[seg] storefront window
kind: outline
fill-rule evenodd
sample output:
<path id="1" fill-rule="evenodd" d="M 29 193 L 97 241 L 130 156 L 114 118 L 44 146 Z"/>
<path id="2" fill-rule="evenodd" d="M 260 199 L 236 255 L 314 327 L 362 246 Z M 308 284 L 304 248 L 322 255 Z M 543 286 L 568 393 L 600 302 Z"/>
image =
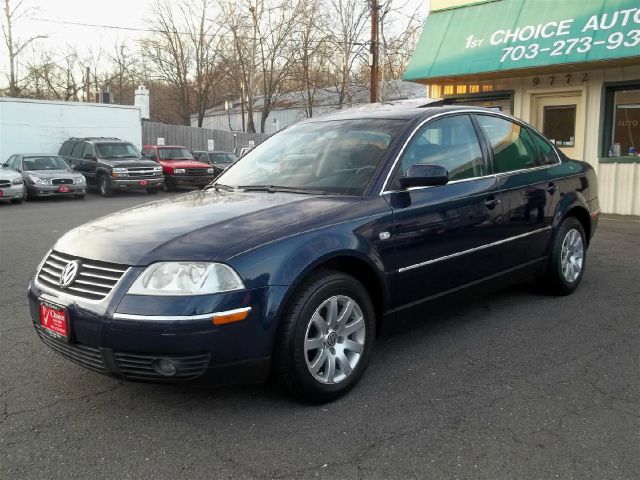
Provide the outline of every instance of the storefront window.
<path id="1" fill-rule="evenodd" d="M 543 112 L 543 134 L 553 143 L 559 147 L 574 147 L 575 145 L 576 105 L 567 105 L 557 106 L 545 106 Z"/>
<path id="2" fill-rule="evenodd" d="M 605 85 L 605 105 L 601 156 L 606 157 L 638 157 L 640 148 L 640 82 L 626 82 L 622 83 Z"/>
<path id="3" fill-rule="evenodd" d="M 611 156 L 637 155 L 640 148 L 640 87 L 639 89 L 623 90 L 616 91 L 614 97 L 614 113 L 612 135 Z"/>

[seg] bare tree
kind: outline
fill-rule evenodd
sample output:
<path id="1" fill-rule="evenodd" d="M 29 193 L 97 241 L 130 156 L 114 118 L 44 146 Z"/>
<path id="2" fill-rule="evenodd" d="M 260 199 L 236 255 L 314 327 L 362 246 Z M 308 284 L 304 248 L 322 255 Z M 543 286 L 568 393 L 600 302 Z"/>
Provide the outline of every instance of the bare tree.
<path id="1" fill-rule="evenodd" d="M 299 27 L 296 33 L 294 50 L 295 62 L 293 69 L 293 87 L 299 91 L 304 105 L 305 115 L 308 119 L 313 117 L 317 91 L 328 84 L 328 78 L 327 66 L 332 53 L 330 47 L 330 36 L 327 30 L 326 21 L 320 14 L 322 7 L 319 0 L 301 0 L 299 7 L 300 11 Z"/>
<path id="2" fill-rule="evenodd" d="M 257 36 L 258 25 L 256 21 L 257 15 L 250 12 L 262 4 L 262 0 L 244 0 L 244 3 L 232 1 L 228 1 L 222 5 L 223 21 L 233 40 L 233 49 L 226 54 L 225 62 L 227 66 L 227 72 L 233 75 L 237 93 L 240 95 L 240 100 L 243 131 L 256 132 L 253 115 L 256 93 L 254 82 L 256 70 Z M 245 110 L 247 114 L 247 120 L 245 125 Z"/>
<path id="3" fill-rule="evenodd" d="M 9 82 L 8 95 L 12 97 L 18 97 L 20 94 L 20 87 L 16 72 L 18 59 L 25 49 L 36 40 L 46 38 L 46 35 L 36 35 L 23 40 L 16 38 L 14 34 L 14 29 L 19 20 L 29 14 L 36 10 L 32 8 L 23 8 L 23 0 L 20 0 L 13 6 L 11 0 L 4 0 L 4 5 L 2 21 L 2 29 L 8 54 L 9 64 L 9 73 L 8 78 Z"/>
<path id="4" fill-rule="evenodd" d="M 329 0 L 329 8 L 331 9 L 333 22 L 330 26 L 330 33 L 336 49 L 336 54 L 332 62 L 334 83 L 338 96 L 338 106 L 351 102 L 351 86 L 352 76 L 356 62 L 363 58 L 364 34 L 370 16 L 369 3 L 361 0 Z"/>

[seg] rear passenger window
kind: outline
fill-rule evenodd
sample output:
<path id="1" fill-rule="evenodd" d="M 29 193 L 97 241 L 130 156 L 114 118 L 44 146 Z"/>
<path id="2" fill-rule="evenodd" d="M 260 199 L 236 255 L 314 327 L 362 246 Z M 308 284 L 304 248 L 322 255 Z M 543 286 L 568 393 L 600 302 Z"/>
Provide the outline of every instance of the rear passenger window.
<path id="1" fill-rule="evenodd" d="M 541 158 L 541 162 L 547 165 L 550 165 L 558 163 L 558 158 L 556 153 L 550 143 L 538 134 L 534 132 L 531 132 L 531 136 Z"/>
<path id="2" fill-rule="evenodd" d="M 528 129 L 525 128 L 516 123 L 497 117 L 482 115 L 477 115 L 477 119 L 485 133 L 491 145 L 493 153 L 493 158 L 495 173 L 501 173 L 524 169 L 533 168 L 545 164 L 539 156 Z"/>
<path id="3" fill-rule="evenodd" d="M 468 115 L 456 115 L 431 122 L 422 127 L 411 140 L 402 156 L 401 166 L 395 177 L 405 175 L 411 165 L 418 164 L 430 164 L 444 166 L 449 171 L 449 180 L 457 180 L 482 176 L 486 174 L 485 166 L 477 135 L 470 118 Z M 394 182 L 394 188 L 398 188 L 398 184 Z"/>
<path id="4" fill-rule="evenodd" d="M 70 155 L 73 147 L 74 146 L 74 142 L 69 140 L 63 143 L 59 151 L 59 155 Z"/>
<path id="5" fill-rule="evenodd" d="M 80 157 L 82 156 L 82 152 L 84 148 L 85 143 L 83 142 L 79 142 L 75 144 L 71 153 L 72 158 L 73 157 Z"/>

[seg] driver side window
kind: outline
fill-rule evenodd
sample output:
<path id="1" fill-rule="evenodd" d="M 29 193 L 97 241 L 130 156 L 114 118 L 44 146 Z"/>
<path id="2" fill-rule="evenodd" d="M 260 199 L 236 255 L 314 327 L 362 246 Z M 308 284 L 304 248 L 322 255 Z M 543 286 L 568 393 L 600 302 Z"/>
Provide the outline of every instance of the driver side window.
<path id="1" fill-rule="evenodd" d="M 83 149 L 82 157 L 86 158 L 87 155 L 91 155 L 92 158 L 95 154 L 94 147 L 91 143 L 86 143 L 84 150 Z"/>
<path id="2" fill-rule="evenodd" d="M 398 178 L 406 174 L 409 168 L 415 164 L 427 164 L 444 166 L 449 172 L 449 181 L 482 176 L 486 174 L 486 167 L 475 129 L 469 115 L 455 115 L 430 122 L 425 125 L 413 136 L 402 155 L 400 165 L 393 183 L 393 189 L 399 188 Z"/>

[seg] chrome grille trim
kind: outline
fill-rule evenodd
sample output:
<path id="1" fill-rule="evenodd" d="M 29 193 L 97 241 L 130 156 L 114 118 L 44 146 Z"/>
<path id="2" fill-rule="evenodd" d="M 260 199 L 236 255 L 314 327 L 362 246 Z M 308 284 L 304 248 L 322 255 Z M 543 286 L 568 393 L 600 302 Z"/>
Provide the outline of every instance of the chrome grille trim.
<path id="1" fill-rule="evenodd" d="M 101 302 L 111 294 L 120 280 L 128 270 L 128 266 L 107 263 L 73 256 L 52 251 L 44 261 L 36 277 L 38 284 L 45 289 L 67 297 L 76 298 L 91 302 Z M 78 274 L 71 284 L 65 290 L 59 286 L 59 277 L 67 263 L 74 260 L 80 260 L 80 266 Z"/>
<path id="2" fill-rule="evenodd" d="M 11 187 L 11 181 L 7 180 L 0 180 L 0 188 L 7 188 Z"/>

